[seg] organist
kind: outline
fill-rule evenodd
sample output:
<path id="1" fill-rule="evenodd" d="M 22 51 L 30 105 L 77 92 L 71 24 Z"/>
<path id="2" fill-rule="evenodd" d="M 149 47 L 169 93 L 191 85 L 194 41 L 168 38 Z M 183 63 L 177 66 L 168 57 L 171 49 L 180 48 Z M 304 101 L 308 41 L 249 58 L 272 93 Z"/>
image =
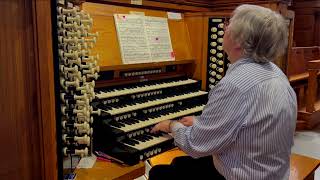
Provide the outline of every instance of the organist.
<path id="1" fill-rule="evenodd" d="M 161 179 L 259 179 L 289 179 L 289 164 L 297 113 L 296 94 L 290 86 L 287 78 L 282 72 L 272 61 L 284 53 L 287 45 L 287 27 L 283 18 L 277 13 L 263 7 L 251 5 L 241 5 L 234 11 L 228 27 L 226 27 L 223 44 L 223 48 L 228 55 L 231 63 L 226 75 L 211 91 L 209 95 L 209 100 L 201 115 L 195 117 L 189 116 L 177 121 L 165 120 L 153 127 L 152 132 L 164 131 L 173 133 L 175 144 L 190 156 L 176 158 L 170 165 L 159 165 L 152 168 L 149 174 L 150 180 Z"/>

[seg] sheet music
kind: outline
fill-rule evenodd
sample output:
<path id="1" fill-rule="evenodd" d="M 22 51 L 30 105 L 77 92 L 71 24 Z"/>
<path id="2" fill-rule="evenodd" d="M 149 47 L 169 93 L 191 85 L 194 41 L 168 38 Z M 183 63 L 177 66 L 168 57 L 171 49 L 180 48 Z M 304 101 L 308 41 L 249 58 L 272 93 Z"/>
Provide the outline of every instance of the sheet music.
<path id="1" fill-rule="evenodd" d="M 170 35 L 167 18 L 156 17 L 152 17 L 146 16 L 145 19 L 145 26 L 146 34 L 148 42 L 150 48 L 151 58 L 153 62 L 174 60 L 174 54 L 172 48 Z"/>
<path id="2" fill-rule="evenodd" d="M 117 32 L 121 53 L 123 63 L 126 64 L 145 63 L 150 61 L 151 57 L 149 47 L 147 43 L 147 39 L 145 35 L 144 20 L 144 16 L 135 15 L 121 14 L 114 14 L 114 16 Z"/>
<path id="3" fill-rule="evenodd" d="M 172 48 L 170 35 L 168 25 L 167 19 L 165 18 L 126 14 L 114 14 L 114 16 L 117 32 L 121 53 L 123 63 L 126 64 L 145 63 L 152 62 L 167 61 L 174 60 L 174 54 Z"/>

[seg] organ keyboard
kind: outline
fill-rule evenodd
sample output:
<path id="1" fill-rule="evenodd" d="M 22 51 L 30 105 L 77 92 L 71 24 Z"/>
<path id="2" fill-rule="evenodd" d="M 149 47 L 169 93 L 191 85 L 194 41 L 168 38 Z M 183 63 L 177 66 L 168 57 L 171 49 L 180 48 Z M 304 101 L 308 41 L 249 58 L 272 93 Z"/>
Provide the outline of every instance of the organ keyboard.
<path id="1" fill-rule="evenodd" d="M 95 116 L 93 136 L 93 146 L 96 151 L 100 151 L 123 163 L 132 165 L 174 147 L 173 138 L 167 133 L 151 134 L 150 131 L 155 124 L 168 119 L 177 119 L 189 115 L 195 115 L 200 114 L 207 101 L 207 92 L 200 90 L 201 82 L 196 80 L 190 79 L 180 75 L 179 77 L 167 78 L 159 80 L 153 80 L 109 87 L 100 87 L 95 90 L 96 98 L 92 104 L 93 111 L 97 112 Z"/>

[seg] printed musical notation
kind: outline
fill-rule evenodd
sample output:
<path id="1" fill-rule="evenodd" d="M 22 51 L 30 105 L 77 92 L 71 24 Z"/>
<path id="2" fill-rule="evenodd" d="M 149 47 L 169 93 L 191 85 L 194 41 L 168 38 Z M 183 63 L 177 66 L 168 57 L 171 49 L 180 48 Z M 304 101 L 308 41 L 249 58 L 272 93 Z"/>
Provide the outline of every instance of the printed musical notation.
<path id="1" fill-rule="evenodd" d="M 172 48 L 171 41 L 167 19 L 165 18 L 126 14 L 115 14 L 114 16 L 121 53 L 123 64 L 147 63 L 154 62 L 175 60 L 174 54 Z"/>

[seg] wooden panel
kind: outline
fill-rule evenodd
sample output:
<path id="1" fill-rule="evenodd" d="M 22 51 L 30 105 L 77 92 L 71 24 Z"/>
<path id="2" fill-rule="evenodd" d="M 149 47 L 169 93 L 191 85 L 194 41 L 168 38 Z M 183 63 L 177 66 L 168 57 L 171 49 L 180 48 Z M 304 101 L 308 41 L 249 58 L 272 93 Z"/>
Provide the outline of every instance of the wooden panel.
<path id="1" fill-rule="evenodd" d="M 320 9 L 316 12 L 315 17 L 315 21 L 314 36 L 314 45 L 319 46 L 320 46 Z"/>
<path id="2" fill-rule="evenodd" d="M 207 23 L 204 23 L 204 17 L 200 16 L 186 16 L 185 20 L 189 30 L 190 35 L 190 39 L 192 47 L 192 54 L 194 54 L 195 58 L 195 65 L 193 78 L 197 79 L 201 79 L 204 80 L 206 76 L 202 74 L 206 72 L 206 68 L 204 70 L 202 65 L 204 60 L 205 62 L 206 58 L 207 57 L 203 57 L 203 48 L 207 49 L 205 48 L 207 47 L 203 45 L 206 43 L 202 42 L 208 38 L 203 36 L 207 36 L 206 31 L 208 31 L 204 29 L 204 25 Z M 201 83 L 205 84 L 205 81 Z"/>
<path id="3" fill-rule="evenodd" d="M 82 7 L 86 11 L 93 17 L 94 23 L 93 27 L 93 31 L 98 31 L 100 34 L 96 46 L 93 50 L 93 53 L 99 53 L 100 57 L 99 66 L 108 66 L 121 65 L 122 63 L 120 51 L 113 16 L 113 14 L 118 13 L 124 13 L 126 14 L 132 11 L 144 12 L 146 16 L 167 17 L 167 12 L 161 11 L 124 7 L 111 5 L 90 3 L 84 3 Z M 190 42 L 188 30 L 185 24 L 184 19 L 180 20 L 168 20 L 169 27 L 172 45 L 177 60 L 184 60 L 193 59 L 191 52 Z"/>
<path id="4" fill-rule="evenodd" d="M 1 121 L 0 142 L 2 145 L 0 152 L 2 156 L 0 167 L 0 179 L 23 179 L 28 180 L 41 179 L 42 170 L 41 165 L 42 161 L 39 140 L 40 135 L 39 128 L 40 113 L 38 111 L 39 106 L 38 95 L 39 93 L 37 77 L 39 75 L 36 66 L 34 47 L 32 9 L 33 4 L 26 0 L 19 0 L 15 1 L 1 1 L 0 4 L 1 9 L 0 13 L 4 26 L 0 26 L 0 59 L 1 63 L 0 70 L 0 83 L 2 84 L 0 90 L 1 108 Z"/>
<path id="5" fill-rule="evenodd" d="M 296 44 L 296 46 L 313 46 L 314 36 L 313 32 L 314 32 L 315 19 L 313 15 L 302 15 L 296 14 L 295 23 L 294 40 Z"/>
<path id="6" fill-rule="evenodd" d="M 54 82 L 54 62 L 52 46 L 52 27 L 50 26 L 51 22 L 51 12 L 47 10 L 51 9 L 51 0 L 46 0 L 38 1 L 34 0 L 35 4 L 34 9 L 34 31 L 35 41 L 34 50 L 36 55 L 35 59 L 37 62 L 36 66 L 39 73 L 37 78 L 38 84 L 38 89 L 39 93 L 37 97 L 38 97 L 39 106 L 38 111 L 40 115 L 39 128 L 41 136 L 39 136 L 40 140 L 39 142 L 41 146 L 41 159 L 43 159 L 41 176 L 53 180 L 58 179 L 57 162 L 57 151 L 56 128 L 55 105 Z"/>
<path id="7" fill-rule="evenodd" d="M 295 0 L 293 4 L 292 9 L 296 12 L 295 29 L 294 36 L 294 40 L 296 44 L 295 46 L 299 47 L 306 46 L 319 46 L 319 40 L 320 28 L 319 30 L 320 22 L 319 18 L 320 6 L 320 0 L 303 1 L 299 0 Z"/>
<path id="8" fill-rule="evenodd" d="M 288 70 L 288 75 L 290 76 L 299 74 L 307 72 L 307 62 L 311 60 L 313 60 L 320 59 L 320 48 L 316 46 L 314 47 L 296 47 L 292 48 L 289 61 Z"/>
<path id="9" fill-rule="evenodd" d="M 307 69 L 306 68 L 306 61 L 304 59 L 304 52 L 302 48 L 292 48 L 291 55 L 290 53 L 291 58 L 289 59 L 288 66 L 288 76 L 290 76 L 298 74 L 305 73 Z"/>

